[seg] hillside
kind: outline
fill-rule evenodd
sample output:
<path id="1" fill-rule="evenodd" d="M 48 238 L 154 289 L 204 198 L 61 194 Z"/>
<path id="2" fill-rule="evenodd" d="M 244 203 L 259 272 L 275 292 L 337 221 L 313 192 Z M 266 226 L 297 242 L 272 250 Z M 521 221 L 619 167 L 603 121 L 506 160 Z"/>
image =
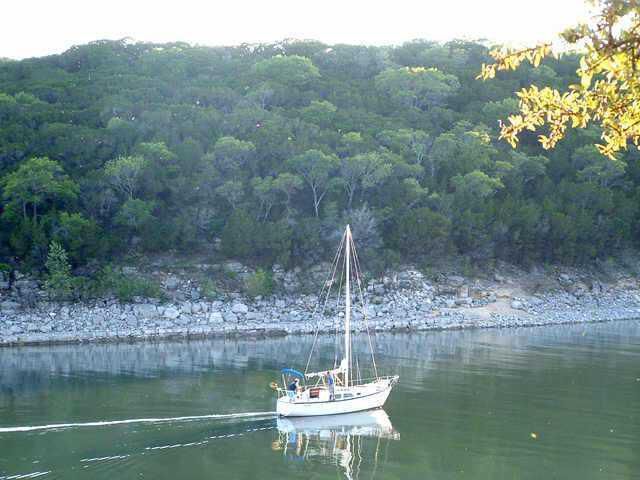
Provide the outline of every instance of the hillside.
<path id="1" fill-rule="evenodd" d="M 474 264 L 502 260 L 518 264 L 545 263 L 585 264 L 637 246 L 640 172 L 636 150 L 612 161 L 601 156 L 592 145 L 600 133 L 594 128 L 571 133 L 554 151 L 542 151 L 532 136 L 516 151 L 497 139 L 498 121 L 517 108 L 513 92 L 530 84 L 564 87 L 575 80 L 576 58 L 568 54 L 560 60 L 547 60 L 538 70 L 525 67 L 486 83 L 475 79 L 482 62 L 488 61 L 487 47 L 474 43 L 413 41 L 397 47 L 373 47 L 302 42 L 213 48 L 184 45 L 101 41 L 76 47 L 60 55 L 0 64 L 0 187 L 3 200 L 0 235 L 0 261 L 42 271 L 52 239 L 63 245 L 74 268 L 108 263 L 126 254 L 142 255 L 170 250 L 185 253 L 218 249 L 222 256 L 256 265 L 291 267 L 329 258 L 345 222 L 350 222 L 369 268 L 380 271 L 404 261 L 422 265 L 442 256 L 461 255 Z"/>

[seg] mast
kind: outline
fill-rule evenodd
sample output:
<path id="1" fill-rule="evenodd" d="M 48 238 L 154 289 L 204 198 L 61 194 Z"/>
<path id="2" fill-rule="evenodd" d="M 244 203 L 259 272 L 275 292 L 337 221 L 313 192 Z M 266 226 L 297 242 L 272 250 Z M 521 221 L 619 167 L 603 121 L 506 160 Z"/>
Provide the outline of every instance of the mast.
<path id="1" fill-rule="evenodd" d="M 346 246 L 345 255 L 346 277 L 346 286 L 345 291 L 346 295 L 345 304 L 345 356 L 346 360 L 345 381 L 345 387 L 349 387 L 349 376 L 351 351 L 351 344 L 350 337 L 351 331 L 350 327 L 351 313 L 350 273 L 350 264 L 351 233 L 350 226 L 347 225 L 345 234 Z"/>

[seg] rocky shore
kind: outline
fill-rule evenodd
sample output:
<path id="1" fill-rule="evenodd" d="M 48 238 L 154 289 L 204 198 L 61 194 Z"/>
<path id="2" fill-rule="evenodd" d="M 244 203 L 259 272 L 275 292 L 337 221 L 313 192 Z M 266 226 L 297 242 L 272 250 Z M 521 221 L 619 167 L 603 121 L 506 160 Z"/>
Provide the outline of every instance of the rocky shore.
<path id="1" fill-rule="evenodd" d="M 165 299 L 134 298 L 134 302 L 122 304 L 113 297 L 84 303 L 57 303 L 49 301 L 37 281 L 18 273 L 0 278 L 0 345 L 76 342 L 124 341 L 178 337 L 309 334 L 319 328 L 320 332 L 334 332 L 336 322 L 343 314 L 333 301 L 322 315 L 312 315 L 319 299 L 316 295 L 299 293 L 305 280 L 323 278 L 327 268 L 317 268 L 313 271 L 284 272 L 276 267 L 273 273 L 278 287 L 274 296 L 250 298 L 239 292 L 227 292 L 214 301 L 203 296 L 197 282 L 182 272 L 154 271 L 166 293 Z M 526 272 L 510 267 L 474 276 L 440 273 L 427 275 L 410 266 L 369 281 L 364 292 L 367 309 L 367 323 L 359 311 L 354 312 L 354 328 L 382 331 L 401 331 L 534 326 L 640 318 L 640 279 L 630 274 L 609 275 L 605 278 L 581 271 L 535 270 Z M 231 261 L 225 268 L 240 276 L 248 274 L 248 268 Z"/>

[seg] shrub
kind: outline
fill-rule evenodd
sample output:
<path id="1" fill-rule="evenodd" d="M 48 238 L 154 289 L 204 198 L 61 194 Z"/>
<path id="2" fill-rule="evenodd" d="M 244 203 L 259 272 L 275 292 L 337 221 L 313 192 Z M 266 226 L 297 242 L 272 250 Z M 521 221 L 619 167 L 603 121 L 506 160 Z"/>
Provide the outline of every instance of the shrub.
<path id="1" fill-rule="evenodd" d="M 137 296 L 151 298 L 163 298 L 163 293 L 158 283 L 150 279 L 134 275 L 127 275 L 117 270 L 110 266 L 106 266 L 102 270 L 98 278 L 97 286 L 98 294 L 104 295 L 109 294 L 115 295 L 119 301 L 124 303 L 132 301 L 133 297 Z"/>
<path id="2" fill-rule="evenodd" d="M 272 276 L 270 272 L 266 272 L 259 268 L 254 274 L 247 278 L 246 283 L 246 292 L 250 297 L 267 296 L 273 294 L 274 284 Z"/>
<path id="3" fill-rule="evenodd" d="M 219 298 L 220 294 L 217 289 L 215 283 L 211 279 L 207 279 L 203 281 L 200 287 L 200 292 L 205 299 L 210 300 L 215 300 Z"/>
<path id="4" fill-rule="evenodd" d="M 49 247 L 49 251 L 45 265 L 48 273 L 45 282 L 45 287 L 53 299 L 64 299 L 69 298 L 73 290 L 73 278 L 71 274 L 71 269 L 67 254 L 64 248 L 57 241 L 52 241 Z"/>

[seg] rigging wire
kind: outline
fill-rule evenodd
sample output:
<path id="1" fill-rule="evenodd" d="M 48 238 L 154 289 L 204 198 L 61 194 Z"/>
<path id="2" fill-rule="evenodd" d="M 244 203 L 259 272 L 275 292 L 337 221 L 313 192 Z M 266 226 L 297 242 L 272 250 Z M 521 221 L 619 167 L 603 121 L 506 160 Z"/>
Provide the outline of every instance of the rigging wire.
<path id="1" fill-rule="evenodd" d="M 342 238 L 337 252 L 332 263 L 332 266 L 328 280 L 323 286 L 317 303 L 312 313 L 312 317 L 315 317 L 323 295 L 326 288 L 326 295 L 324 300 L 321 312 L 323 316 L 329 299 L 332 286 L 334 282 L 335 276 L 339 262 L 340 254 L 341 253 L 346 236 L 346 231 Z M 316 328 L 311 350 L 306 364 L 304 373 L 307 374 L 311 359 L 316 346 L 320 327 L 320 321 L 316 319 Z"/>
<path id="2" fill-rule="evenodd" d="M 378 378 L 377 366 L 375 361 L 375 357 L 373 345 L 371 337 L 365 300 L 361 283 L 361 271 L 359 259 L 352 236 L 351 238 L 351 242 L 354 260 L 354 267 L 362 311 L 365 322 L 365 326 L 367 334 L 371 355 L 375 377 Z"/>

